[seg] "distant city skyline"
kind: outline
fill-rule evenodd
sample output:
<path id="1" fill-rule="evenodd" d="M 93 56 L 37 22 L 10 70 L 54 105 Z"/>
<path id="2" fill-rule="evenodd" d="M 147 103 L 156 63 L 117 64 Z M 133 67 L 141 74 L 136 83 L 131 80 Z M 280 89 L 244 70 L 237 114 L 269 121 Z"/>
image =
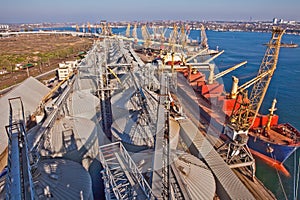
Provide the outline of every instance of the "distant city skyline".
<path id="1" fill-rule="evenodd" d="M 141 21 L 146 20 L 150 21 L 159 20 L 174 20 L 217 21 L 272 21 L 273 18 L 283 19 L 287 21 L 300 21 L 300 16 L 299 12 L 300 4 L 300 0 L 262 0 L 254 0 L 250 1 L 236 0 L 216 0 L 203 2 L 198 0 L 153 0 L 149 1 L 129 0 L 112 0 L 103 2 L 99 0 L 50 0 L 46 1 L 36 0 L 7 0 L 4 4 L 3 0 L 0 9 L 0 23 L 30 23 L 53 22 L 78 22 L 76 23 L 88 22 L 95 23 L 101 20 L 114 21 Z"/>

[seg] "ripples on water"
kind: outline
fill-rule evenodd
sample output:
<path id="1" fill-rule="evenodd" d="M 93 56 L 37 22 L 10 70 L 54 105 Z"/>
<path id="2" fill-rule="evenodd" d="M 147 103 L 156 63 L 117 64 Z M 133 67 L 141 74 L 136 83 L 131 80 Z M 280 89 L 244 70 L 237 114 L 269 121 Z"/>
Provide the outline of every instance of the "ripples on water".
<path id="1" fill-rule="evenodd" d="M 248 62 L 246 67 L 242 67 L 223 77 L 226 90 L 229 91 L 231 86 L 231 76 L 234 75 L 241 78 L 241 84 L 254 77 L 257 73 L 265 52 L 266 48 L 263 44 L 268 42 L 271 38 L 271 33 L 259 33 L 237 32 L 219 32 L 207 31 L 209 47 L 214 48 L 218 46 L 219 50 L 225 50 L 225 53 L 216 60 L 217 65 L 232 66 L 245 60 Z M 272 102 L 275 97 L 278 101 L 276 114 L 279 114 L 279 122 L 288 122 L 294 125 L 299 131 L 300 127 L 300 48 L 281 48 L 277 68 L 272 79 L 261 109 L 261 113 L 267 114 Z M 258 159 L 257 160 L 257 175 L 276 196 L 279 200 L 284 198 L 282 190 L 280 186 L 276 170 L 268 166 Z M 289 178 L 280 175 L 289 200 L 294 198 L 294 177 L 296 177 L 294 171 L 294 154 L 285 163 L 286 168 L 290 171 L 291 177 Z M 282 42 L 287 43 L 292 42 L 300 45 L 300 36 L 290 35 L 283 35 Z M 300 152 L 298 149 L 296 157 L 298 163 Z M 192 36 L 197 34 L 196 32 L 192 32 Z M 298 190 L 298 197 L 300 194 Z"/>

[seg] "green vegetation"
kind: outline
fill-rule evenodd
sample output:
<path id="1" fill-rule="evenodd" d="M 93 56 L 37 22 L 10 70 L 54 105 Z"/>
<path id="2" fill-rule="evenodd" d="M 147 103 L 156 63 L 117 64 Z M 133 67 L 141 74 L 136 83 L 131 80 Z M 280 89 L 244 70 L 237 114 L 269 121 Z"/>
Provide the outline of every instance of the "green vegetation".
<path id="1" fill-rule="evenodd" d="M 47 63 L 50 61 L 48 60 L 66 58 L 71 57 L 69 56 L 73 54 L 77 51 L 72 47 L 66 47 L 64 48 L 57 49 L 49 52 L 41 53 L 34 54 L 30 52 L 21 54 L 4 54 L 0 55 L 0 70 L 2 67 L 2 69 L 6 68 L 9 72 L 13 69 L 15 68 L 16 64 L 22 64 L 24 65 L 28 63 Z"/>
<path id="2" fill-rule="evenodd" d="M 54 69 L 58 67 L 58 63 L 68 60 L 80 59 L 78 52 L 85 51 L 91 47 L 93 40 L 86 38 L 82 38 L 70 36 L 44 35 L 35 34 L 33 35 L 27 35 L 26 34 L 0 39 L 0 70 L 3 69 L 9 72 L 0 76 L 0 90 L 23 81 L 29 76 L 36 76 L 40 74 Z M 17 64 L 24 66 L 31 63 L 33 67 L 27 70 L 14 70 Z"/>

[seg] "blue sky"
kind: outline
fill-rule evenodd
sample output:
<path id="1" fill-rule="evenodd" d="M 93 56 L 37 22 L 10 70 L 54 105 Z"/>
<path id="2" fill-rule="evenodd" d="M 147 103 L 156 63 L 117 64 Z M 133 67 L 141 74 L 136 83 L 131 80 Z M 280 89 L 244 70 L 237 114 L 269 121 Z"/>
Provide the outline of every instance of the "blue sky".
<path id="1" fill-rule="evenodd" d="M 102 20 L 114 21 L 169 20 L 241 20 L 266 20 L 271 21 L 274 17 L 286 20 L 291 20 L 300 21 L 300 0 L 224 0 L 211 0 L 207 1 L 197 0 L 130 0 L 110 0 L 106 1 L 98 0 L 1 0 L 0 13 L 0 23 L 28 23 L 51 22 L 75 22 L 79 23 L 88 21 L 93 23 Z"/>

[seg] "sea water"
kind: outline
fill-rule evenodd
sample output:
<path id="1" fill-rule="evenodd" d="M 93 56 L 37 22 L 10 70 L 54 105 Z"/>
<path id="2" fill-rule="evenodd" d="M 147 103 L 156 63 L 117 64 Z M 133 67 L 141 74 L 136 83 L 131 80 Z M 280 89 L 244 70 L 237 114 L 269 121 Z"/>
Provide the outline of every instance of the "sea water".
<path id="1" fill-rule="evenodd" d="M 223 54 L 215 60 L 220 72 L 230 67 L 243 61 L 249 62 L 244 66 L 222 77 L 226 90 L 230 91 L 232 82 L 231 77 L 234 75 L 240 79 L 240 85 L 256 76 L 267 47 L 263 45 L 271 39 L 271 33 L 243 32 L 223 32 L 207 31 L 208 43 L 211 49 L 226 50 Z M 259 113 L 268 114 L 268 110 L 271 106 L 273 99 L 276 98 L 278 103 L 276 105 L 277 111 L 275 112 L 279 117 L 279 123 L 289 122 L 300 131 L 300 48 L 280 48 L 278 64 L 270 84 L 265 98 Z M 285 192 L 288 199 L 294 199 L 295 195 L 295 187 L 296 183 L 297 167 L 299 161 L 300 149 L 295 154 L 290 157 L 284 164 L 291 174 L 291 177 L 286 177 L 281 173 L 270 167 L 257 158 L 257 167 L 256 176 L 275 194 L 278 199 L 285 199 Z M 281 42 L 288 43 L 292 42 L 300 45 L 300 36 L 292 35 L 284 35 Z M 190 36 L 195 39 L 199 36 L 199 31 L 192 31 Z M 298 188 L 298 199 L 300 199 L 300 192 Z"/>

